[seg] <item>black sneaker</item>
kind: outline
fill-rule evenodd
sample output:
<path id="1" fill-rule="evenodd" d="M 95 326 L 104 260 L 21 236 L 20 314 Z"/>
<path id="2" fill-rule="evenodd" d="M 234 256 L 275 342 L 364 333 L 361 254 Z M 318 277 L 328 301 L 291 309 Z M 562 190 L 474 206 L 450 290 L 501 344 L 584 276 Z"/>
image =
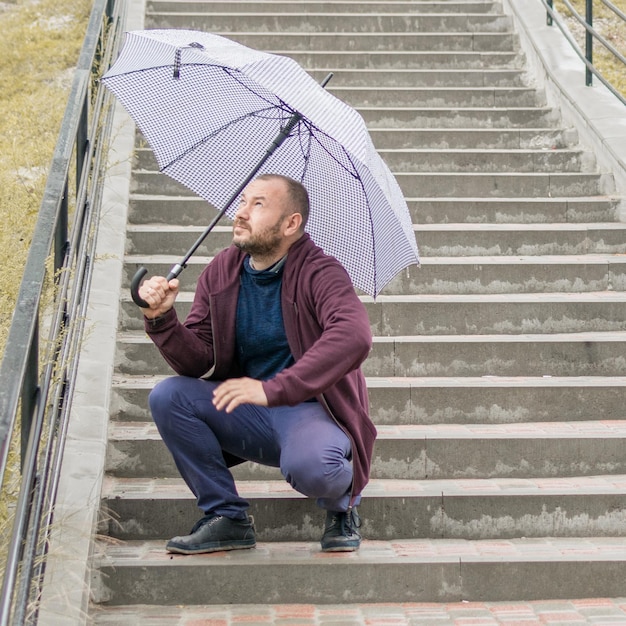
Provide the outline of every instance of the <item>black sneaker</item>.
<path id="1" fill-rule="evenodd" d="M 209 514 L 198 521 L 194 526 L 190 534 L 186 536 L 178 536 L 171 539 L 166 546 L 166 550 L 173 553 L 188 554 L 205 553 L 229 550 L 252 548 L 256 546 L 254 523 L 252 515 L 243 520 L 232 519 L 219 515 Z"/>
<path id="2" fill-rule="evenodd" d="M 353 508 L 346 512 L 336 512 L 328 511 L 327 514 L 324 533 L 321 542 L 322 551 L 327 552 L 341 552 L 356 551 L 360 546 L 361 540 L 361 536 L 357 529 L 361 527 L 361 521 L 356 509 Z"/>

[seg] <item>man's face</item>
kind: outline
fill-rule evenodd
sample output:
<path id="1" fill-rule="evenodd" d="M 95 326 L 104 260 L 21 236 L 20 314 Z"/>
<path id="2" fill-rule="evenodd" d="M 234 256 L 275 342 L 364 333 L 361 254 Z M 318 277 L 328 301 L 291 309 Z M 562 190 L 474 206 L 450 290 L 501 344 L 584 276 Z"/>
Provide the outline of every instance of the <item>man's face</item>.
<path id="1" fill-rule="evenodd" d="M 278 179 L 254 180 L 243 191 L 233 225 L 233 244 L 255 257 L 269 256 L 278 250 L 283 239 L 282 228 L 286 213 L 286 191 L 284 182 Z"/>

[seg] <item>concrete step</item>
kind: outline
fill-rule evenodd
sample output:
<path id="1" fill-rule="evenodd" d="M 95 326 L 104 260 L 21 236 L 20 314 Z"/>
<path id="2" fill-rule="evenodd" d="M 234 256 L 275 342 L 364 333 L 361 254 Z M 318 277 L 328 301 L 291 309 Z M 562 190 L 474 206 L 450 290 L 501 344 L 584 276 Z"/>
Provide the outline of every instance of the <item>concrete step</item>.
<path id="1" fill-rule="evenodd" d="M 607 420 L 623 419 L 623 399 L 626 388 L 626 377 L 523 376 L 517 377 L 487 376 L 481 377 L 445 377 L 367 377 L 367 384 L 370 403 L 370 414 L 375 423 L 381 425 L 440 424 L 513 424 L 523 422 L 587 421 L 600 417 Z M 151 421 L 147 400 L 148 393 L 164 376 L 143 375 L 116 375 L 112 392 L 112 421 Z"/>
<path id="2" fill-rule="evenodd" d="M 291 5 L 295 10 L 288 12 L 277 12 L 273 13 L 260 11 L 211 13 L 193 12 L 162 12 L 146 15 L 145 28 L 183 28 L 220 33 L 238 30 L 262 32 L 284 30 L 288 32 L 314 33 L 319 32 L 333 33 L 394 32 L 402 33 L 423 32 L 493 32 L 506 33 L 512 31 L 512 17 L 501 14 L 473 14 L 469 13 L 433 14 L 400 13 L 392 14 L 382 12 L 362 13 L 307 13 L 300 11 L 298 5 Z"/>
<path id="3" fill-rule="evenodd" d="M 612 175 L 606 174 L 567 172 L 544 173 L 538 172 L 530 173 L 478 172 L 396 172 L 395 176 L 404 194 L 409 196 L 444 197 L 542 197 L 557 196 L 566 197 L 583 195 L 587 196 L 611 193 L 615 190 Z"/>
<path id="4" fill-rule="evenodd" d="M 448 148 L 426 148 L 416 144 L 412 146 L 379 148 L 378 152 L 390 169 L 397 173 L 408 172 L 430 172 L 447 173 L 452 172 L 479 173 L 499 173 L 503 172 L 524 173 L 550 172 L 593 173 L 597 170 L 594 154 L 577 148 L 527 148 L 523 149 L 473 148 L 458 149 Z M 138 175 L 142 175 L 159 170 L 152 149 L 142 149 L 137 152 L 135 161 Z M 387 141 L 394 141 L 393 137 Z M 442 136 L 441 141 L 446 141 Z"/>
<path id="5" fill-rule="evenodd" d="M 620 199 L 616 196 L 608 196 L 528 198 L 437 198 L 407 197 L 406 199 L 414 224 L 440 224 L 453 223 L 476 224 L 480 223 L 503 224 L 569 223 L 610 222 L 615 220 Z M 129 222 L 133 224 L 153 225 L 157 224 L 170 226 L 174 220 L 182 226 L 195 226 L 210 222 L 213 209 L 202 199 L 192 196 L 177 196 L 153 194 L 131 194 L 129 205 Z"/>
<path id="6" fill-rule="evenodd" d="M 498 334 L 520 334 L 533 333 L 537 334 L 616 331 L 626 330 L 626 320 L 624 314 L 626 296 L 625 292 L 603 292 L 599 293 L 549 294 L 513 294 L 470 296 L 379 296 L 375 302 L 369 298 L 365 298 L 373 332 L 381 336 L 411 335 Z"/>
<path id="7" fill-rule="evenodd" d="M 626 253 L 626 224 L 609 222 L 611 223 L 573 224 L 426 224 L 414 226 L 422 256 L 471 256 L 552 255 L 611 254 Z M 204 232 L 206 226 L 180 226 L 156 224 L 130 225 L 127 232 L 126 253 L 130 255 L 155 253 L 176 255 L 185 253 Z M 212 256 L 231 244 L 232 238 L 232 228 L 230 220 L 225 219 L 223 224 L 215 227 L 198 248 L 198 254 Z"/>
<path id="8" fill-rule="evenodd" d="M 416 295 L 380 296 L 374 301 L 368 297 L 362 298 L 368 311 L 373 334 L 383 336 L 406 335 L 421 335 L 520 334 L 532 333 L 541 334 L 579 332 L 609 332 L 626 330 L 626 319 L 623 312 L 626 307 L 626 292 L 582 292 L 572 293 L 470 295 Z M 128 294 L 123 294 L 122 311 L 123 327 L 129 331 L 142 331 L 144 327 L 142 316 Z M 193 295 L 190 291 L 179 294 L 176 308 L 180 319 L 185 319 L 189 312 Z"/>
<path id="9" fill-rule="evenodd" d="M 545 98 L 524 98 L 526 90 L 533 93 L 538 90 L 526 87 L 521 70 L 497 67 L 493 68 L 482 65 L 475 69 L 461 65 L 455 68 L 417 69 L 406 67 L 403 59 L 385 53 L 380 67 L 364 65 L 352 70 L 352 65 L 334 65 L 302 61 L 311 76 L 320 82 L 332 71 L 334 76 L 326 88 L 344 101 L 344 93 L 358 92 L 358 88 L 385 88 L 390 95 L 387 101 L 381 100 L 383 104 L 387 103 L 401 105 L 402 100 L 396 102 L 392 96 L 397 92 L 416 90 L 416 97 L 404 100 L 422 107 L 427 100 L 418 90 L 428 87 L 433 88 L 463 91 L 471 89 L 485 89 L 490 88 L 497 92 L 492 102 L 504 102 L 507 97 L 507 89 L 519 96 L 518 106 L 528 103 L 545 104 Z M 355 52 L 355 62 L 367 63 L 368 59 L 363 53 Z M 354 98 L 354 106 L 373 103 Z M 415 60 L 415 52 L 404 56 Z M 430 66 L 440 64 L 424 59 Z M 482 106 L 478 103 L 473 105 L 469 99 L 467 106 Z"/>
<path id="10" fill-rule="evenodd" d="M 626 473 L 626 459 L 623 454 L 626 437 L 626 421 L 594 421 L 504 424 L 424 425 L 379 425 L 372 463 L 371 479 L 413 480 L 440 479 L 542 478 Z M 147 422 L 117 423 L 111 427 L 105 469 L 108 475 L 124 478 L 177 478 L 179 473 L 154 424 Z M 267 490 L 267 480 L 281 480 L 280 470 L 247 463 L 234 469 L 236 479 L 260 481 L 262 490 Z M 270 500 L 280 497 L 283 490 L 281 482 L 276 494 L 267 495 Z"/>
<path id="11" fill-rule="evenodd" d="M 282 620 L 307 621 L 311 624 L 340 624 L 348 619 L 357 624 L 393 623 L 397 626 L 413 624 L 421 625 L 432 624 L 443 626 L 476 622 L 479 618 L 488 624 L 503 624 L 510 623 L 517 619 L 526 624 L 543 624 L 554 620 L 555 616 L 564 616 L 570 624 L 613 623 L 626 622 L 626 611 L 624 599 L 620 598 L 582 598 L 570 600 L 549 600 L 518 602 L 511 601 L 493 602 L 475 602 L 471 601 L 422 603 L 414 602 L 392 604 L 366 603 L 350 603 L 313 605 L 309 604 L 230 604 L 171 606 L 119 606 L 99 607 L 92 617 L 95 626 L 104 626 L 114 624 L 147 624 L 159 620 L 168 624 L 217 624 L 232 625 L 242 622 L 258 624 L 265 623 L 278 624 Z"/>
<path id="12" fill-rule="evenodd" d="M 463 173 L 495 173 L 510 172 L 516 175 L 527 173 L 582 173 L 593 173 L 597 169 L 593 154 L 574 149 L 552 150 L 548 149 L 506 150 L 491 149 L 475 150 L 456 150 L 444 149 L 440 150 L 413 148 L 379 150 L 381 157 L 395 173 L 431 172 L 442 173 L 456 172 Z"/>
<path id="13" fill-rule="evenodd" d="M 546 478 L 391 480 L 372 479 L 365 490 L 361 512 L 363 536 L 369 540 L 388 540 L 400 537 L 407 539 L 509 539 L 519 537 L 626 536 L 626 494 L 626 476 L 620 474 L 602 476 Z M 101 519 L 100 530 L 116 540 L 128 541 L 165 539 L 186 532 L 200 516 L 194 497 L 181 479 L 151 479 L 107 477 L 101 497 L 109 517 Z M 255 520 L 258 540 L 263 542 L 318 541 L 323 531 L 323 514 L 311 500 L 302 497 L 278 476 L 278 480 L 248 481 L 237 479 L 239 493 L 250 502 L 250 511 Z"/>
<path id="14" fill-rule="evenodd" d="M 451 128 L 433 129 L 417 129 L 381 128 L 371 130 L 370 135 L 374 144 L 378 150 L 412 148 L 440 150 L 460 150 L 465 149 L 482 150 L 539 150 L 544 149 L 557 150 L 571 147 L 576 143 L 577 137 L 574 131 L 567 129 L 455 129 Z"/>
<path id="15" fill-rule="evenodd" d="M 293 52 L 326 52 L 331 49 L 337 52 L 352 52 L 360 50 L 364 52 L 476 52 L 507 52 L 518 51 L 519 39 L 516 33 L 511 31 L 499 32 L 419 32 L 410 33 L 388 32 L 333 33 L 313 32 L 304 33 L 279 31 L 269 32 L 221 31 L 220 34 L 251 48 L 288 55 Z"/>
<path id="16" fill-rule="evenodd" d="M 390 106 L 386 107 L 365 106 L 357 108 L 369 129 L 386 128 L 422 129 L 435 128 L 465 128 L 472 127 L 476 129 L 489 128 L 534 128 L 548 126 L 557 127 L 560 123 L 560 113 L 552 108 L 536 106 L 530 107 L 420 107 L 416 106 L 402 107 Z"/>
<path id="17" fill-rule="evenodd" d="M 425 148 L 416 144 L 410 147 L 394 148 L 380 148 L 378 152 L 389 168 L 396 173 L 420 173 L 427 172 L 448 173 L 452 172 L 467 173 L 495 173 L 510 172 L 515 174 L 528 173 L 596 173 L 596 164 L 594 154 L 577 148 L 550 149 L 546 148 L 508 149 L 479 149 Z M 151 149 L 143 149 L 137 152 L 136 163 L 137 173 L 141 176 L 159 170 Z"/>
<path id="18" fill-rule="evenodd" d="M 431 336 L 375 337 L 372 352 L 364 364 L 363 370 L 367 375 L 382 376 L 483 376 L 487 375 L 510 376 L 622 376 L 626 374 L 626 362 L 623 357 L 626 332 L 604 333 L 590 333 L 582 332 L 559 334 L 496 335 L 447 335 Z"/>
<path id="19" fill-rule="evenodd" d="M 387 1 L 383 3 L 375 1 L 328 1 L 306 0 L 295 5 L 291 0 L 265 0 L 260 2 L 241 0 L 234 2 L 211 2 L 211 12 L 222 13 L 235 11 L 243 13 L 257 12 L 290 13 L 295 8 L 301 14 L 336 13 L 352 14 L 361 12 L 386 13 L 416 13 L 421 14 L 466 13 L 489 13 L 502 12 L 501 4 L 492 0 L 434 2 L 436 1 Z M 206 0 L 149 0 L 146 4 L 146 10 L 148 14 L 171 13 L 199 13 L 207 10 Z"/>
<path id="20" fill-rule="evenodd" d="M 542 265 L 547 259 L 539 259 L 539 265 L 534 264 L 535 259 L 529 257 L 525 263 L 515 267 L 529 282 L 519 286 L 519 293 L 502 293 L 501 289 L 512 284 L 503 282 L 502 275 L 511 259 L 505 259 L 502 266 L 487 257 L 488 267 L 477 265 L 470 268 L 458 265 L 452 269 L 459 280 L 460 269 L 479 271 L 480 285 L 472 284 L 466 291 L 477 295 L 455 295 L 452 288 L 446 291 L 441 269 L 431 265 L 428 270 L 435 269 L 436 275 L 430 277 L 432 287 L 437 286 L 442 296 L 429 293 L 425 285 L 415 286 L 413 278 L 408 278 L 416 295 L 379 296 L 376 303 L 366 301 L 374 332 L 381 334 L 410 334 L 435 335 L 439 334 L 538 333 L 623 330 L 624 325 L 622 312 L 624 296 L 621 291 L 586 292 L 583 287 L 593 288 L 599 286 L 624 289 L 624 261 L 618 257 L 615 264 L 604 265 L 600 258 L 598 263 L 559 266 L 559 259 L 548 259 L 549 265 Z M 126 292 L 122 297 L 122 322 L 127 329 L 141 330 L 143 325 L 137 309 Z M 180 294 L 177 308 L 182 320 L 188 314 L 192 296 L 189 291 Z M 192 262 L 182 278 L 195 284 L 195 275 L 204 267 Z M 549 279 L 541 273 L 553 265 L 555 270 L 572 269 L 572 279 L 558 270 L 557 277 Z M 150 274 L 165 274 L 173 262 L 151 268 L 146 257 L 143 261 L 151 270 Z M 383 293 L 407 293 L 398 278 Z M 537 288 L 561 287 L 562 293 L 533 293 Z M 499 285 L 485 270 L 490 270 L 500 279 Z M 566 293 L 572 287 L 581 293 Z M 465 281 L 472 282 L 471 276 L 463 275 Z M 415 270 L 419 275 L 426 270 Z M 429 266 L 432 259 L 424 260 Z"/>
<path id="21" fill-rule="evenodd" d="M 626 253 L 626 227 L 623 223 L 559 224 L 547 224 L 423 224 L 415 227 L 421 253 L 425 256 L 476 256 L 481 254 L 494 255 L 538 255 L 616 253 Z"/>
<path id="22" fill-rule="evenodd" d="M 376 85 L 379 80 L 388 80 L 390 84 L 413 86 L 432 84 L 433 74 L 440 70 L 446 74 L 439 79 L 444 82 L 434 84 L 451 85 L 453 75 L 460 79 L 456 86 L 471 85 L 521 85 L 523 80 L 522 59 L 519 52 L 511 51 L 447 51 L 381 50 L 303 51 L 284 49 L 273 49 L 268 52 L 293 58 L 319 80 L 325 77 L 320 74 L 324 67 L 326 72 L 333 70 L 334 76 L 329 86 L 330 90 L 336 85 L 363 84 L 364 76 L 373 76 Z M 383 69 L 392 70 L 392 75 L 387 78 L 376 75 Z M 468 70 L 469 76 L 458 75 L 460 69 Z"/>
<path id="23" fill-rule="evenodd" d="M 366 376 L 388 377 L 453 376 L 626 376 L 626 361 L 623 356 L 626 345 L 626 331 L 609 332 L 590 332 L 512 335 L 501 334 L 479 335 L 444 335 L 374 336 L 372 352 L 363 365 L 363 371 Z M 143 333 L 120 333 L 117 343 L 116 370 L 123 375 L 162 375 L 172 372 L 150 340 Z"/>
<path id="24" fill-rule="evenodd" d="M 611 222 L 617 218 L 621 200 L 618 196 L 605 195 L 599 196 L 516 198 L 430 198 L 410 197 L 406 198 L 414 224 L 459 223 L 527 224 L 550 223 L 572 223 Z M 139 209 L 135 210 L 132 199 L 131 204 L 133 219 L 139 219 Z M 155 212 L 160 208 L 155 203 Z"/>
<path id="25" fill-rule="evenodd" d="M 589 537 L 468 541 L 463 539 L 364 541 L 359 553 L 321 554 L 318 542 L 259 543 L 256 549 L 206 555 L 175 556 L 165 553 L 162 541 L 148 542 L 100 543 L 95 562 L 94 601 L 104 605 L 137 604 L 181 605 L 196 603 L 210 591 L 210 601 L 215 604 L 226 603 L 262 604 L 293 603 L 331 604 L 345 602 L 368 602 L 375 598 L 377 602 L 440 602 L 466 600 L 526 600 L 552 598 L 617 597 L 623 595 L 623 580 L 626 575 L 626 549 L 623 538 L 601 538 Z"/>
<path id="26" fill-rule="evenodd" d="M 375 128 L 368 130 L 374 144 L 379 151 L 400 149 L 465 150 L 524 150 L 531 151 L 568 149 L 583 152 L 576 144 L 578 140 L 576 130 L 569 128 L 494 128 L 426 128 L 422 129 L 389 127 L 391 128 Z M 157 167 L 152 150 L 148 147 L 141 147 L 147 145 L 138 132 L 133 164 L 136 169 L 152 169 Z"/>
<path id="27" fill-rule="evenodd" d="M 608 174 L 571 172 L 536 172 L 526 173 L 504 172 L 436 172 L 407 171 L 394 173 L 404 195 L 411 197 L 501 197 L 512 198 L 557 196 L 561 197 L 590 196 L 614 193 L 614 185 L 612 175 Z M 132 192 L 137 194 L 194 195 L 186 187 L 172 179 L 159 173 L 141 170 L 133 173 Z"/>
<path id="28" fill-rule="evenodd" d="M 590 255 L 526 256 L 422 257 L 420 268 L 412 267 L 397 276 L 388 284 L 383 293 L 387 295 L 402 294 L 485 294 L 490 293 L 507 294 L 511 293 L 576 292 L 615 290 L 620 292 L 626 288 L 626 264 L 620 255 Z"/>
<path id="29" fill-rule="evenodd" d="M 255 49 L 285 53 L 299 51 L 312 52 L 317 51 L 326 52 L 331 50 L 337 53 L 349 51 L 384 51 L 396 53 L 407 52 L 424 52 L 429 54 L 436 52 L 506 52 L 517 51 L 519 43 L 517 34 L 511 31 L 499 32 L 469 32 L 457 31 L 453 33 L 439 32 L 338 32 L 290 32 L 282 29 L 273 32 L 233 31 L 221 31 L 221 35 Z"/>
<path id="30" fill-rule="evenodd" d="M 547 149 L 509 150 L 485 149 L 479 150 L 425 149 L 413 148 L 382 149 L 378 151 L 383 160 L 396 174 L 433 172 L 444 174 L 453 172 L 466 173 L 497 173 L 510 172 L 514 175 L 528 173 L 595 173 L 596 167 L 595 159 L 592 154 L 576 149 L 551 150 Z"/>
<path id="31" fill-rule="evenodd" d="M 412 266 L 395 277 L 383 290 L 383 295 L 452 294 L 492 294 L 564 292 L 599 292 L 608 290 L 621 291 L 626 290 L 626 259 L 621 255 L 587 255 L 524 256 L 422 257 L 420 267 Z M 127 288 L 139 267 L 146 267 L 149 275 L 166 275 L 174 265 L 180 261 L 182 254 L 177 256 L 157 255 L 127 255 L 124 268 L 123 287 Z M 200 274 L 211 258 L 197 255 L 191 258 L 186 268 L 179 277 L 182 290 L 192 291 Z"/>

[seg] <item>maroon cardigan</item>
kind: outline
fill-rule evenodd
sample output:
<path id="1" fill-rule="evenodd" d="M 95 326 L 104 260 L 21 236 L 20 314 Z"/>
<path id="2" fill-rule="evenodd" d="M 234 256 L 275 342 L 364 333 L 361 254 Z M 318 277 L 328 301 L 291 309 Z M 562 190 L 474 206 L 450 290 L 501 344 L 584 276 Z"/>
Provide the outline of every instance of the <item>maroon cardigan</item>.
<path id="1" fill-rule="evenodd" d="M 284 268 L 281 299 L 286 335 L 295 363 L 263 384 L 269 406 L 296 405 L 315 396 L 347 434 L 352 442 L 353 466 L 352 499 L 360 493 L 368 482 L 376 430 L 369 416 L 367 387 L 360 366 L 370 352 L 372 341 L 368 316 L 352 285 L 346 272 L 336 259 L 327 255 L 306 234 L 291 246 Z M 191 311 L 184 324 L 180 323 L 174 310 L 155 321 L 145 319 L 145 328 L 167 362 L 179 375 L 224 380 L 242 375 L 235 358 L 236 312 L 240 273 L 245 254 L 233 245 L 215 256 L 199 278 Z"/>

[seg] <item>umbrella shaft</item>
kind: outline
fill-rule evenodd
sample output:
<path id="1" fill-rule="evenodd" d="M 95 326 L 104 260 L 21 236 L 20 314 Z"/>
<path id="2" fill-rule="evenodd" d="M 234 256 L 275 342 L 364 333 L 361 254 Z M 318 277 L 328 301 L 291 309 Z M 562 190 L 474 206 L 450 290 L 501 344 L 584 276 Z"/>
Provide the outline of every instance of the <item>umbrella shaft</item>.
<path id="1" fill-rule="evenodd" d="M 295 112 L 291 117 L 285 126 L 281 130 L 268 149 L 265 156 L 257 167 L 255 174 L 262 165 L 286 139 L 297 124 L 301 121 L 302 117 L 301 113 Z"/>
<path id="2" fill-rule="evenodd" d="M 287 138 L 295 126 L 299 123 L 302 118 L 301 113 L 295 112 L 268 147 L 265 154 L 258 163 L 234 192 L 220 211 L 199 237 L 181 261 L 173 267 L 168 278 L 173 278 L 178 276 L 186 266 L 188 261 L 229 208 L 240 195 L 243 190 L 254 177 L 269 158 L 275 151 Z"/>

